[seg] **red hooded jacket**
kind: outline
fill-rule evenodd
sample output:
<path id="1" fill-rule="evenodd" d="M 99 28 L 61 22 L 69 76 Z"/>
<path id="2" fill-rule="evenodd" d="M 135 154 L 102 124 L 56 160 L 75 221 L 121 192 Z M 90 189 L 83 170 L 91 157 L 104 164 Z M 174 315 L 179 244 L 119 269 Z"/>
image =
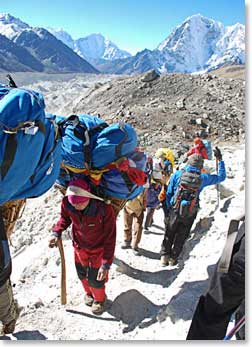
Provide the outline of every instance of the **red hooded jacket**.
<path id="1" fill-rule="evenodd" d="M 197 146 L 193 147 L 190 151 L 187 152 L 187 155 L 188 157 L 193 154 L 197 154 L 202 155 L 200 156 L 204 159 L 208 159 L 208 156 L 207 151 L 203 143 L 201 141 Z"/>
<path id="2" fill-rule="evenodd" d="M 59 220 L 53 228 L 52 231 L 60 236 L 62 232 L 68 228 L 72 223 L 72 238 L 74 247 L 79 248 L 95 249 L 100 248 L 104 248 L 102 264 L 106 264 L 111 265 L 113 260 L 116 240 L 116 218 L 112 206 L 90 198 L 90 203 L 84 210 L 80 211 L 76 210 L 68 201 L 67 197 L 64 197 L 61 206 L 61 216 Z"/>

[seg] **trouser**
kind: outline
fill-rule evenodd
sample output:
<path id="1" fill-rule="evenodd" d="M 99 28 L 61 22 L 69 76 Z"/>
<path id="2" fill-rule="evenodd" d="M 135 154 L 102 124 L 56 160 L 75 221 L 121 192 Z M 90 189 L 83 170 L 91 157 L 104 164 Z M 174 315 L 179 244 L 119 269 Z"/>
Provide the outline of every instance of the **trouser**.
<path id="1" fill-rule="evenodd" d="M 115 216 L 116 217 L 117 217 L 119 213 L 124 207 L 127 201 L 126 199 L 121 199 L 113 197 L 109 200 L 111 200 L 111 204 L 114 210 Z"/>
<path id="2" fill-rule="evenodd" d="M 164 214 L 164 215 L 165 221 L 168 216 L 169 212 L 168 213 L 168 208 L 166 202 L 166 200 L 162 201 L 161 203 Z"/>
<path id="3" fill-rule="evenodd" d="M 238 244 L 235 244 L 232 255 L 231 262 L 228 273 L 223 273 L 217 272 L 217 265 L 210 281 L 210 286 L 206 294 L 201 296 L 197 305 L 186 340 L 221 340 L 225 337 L 228 325 L 232 315 L 242 303 L 245 298 L 245 237 L 243 237 Z"/>
<path id="4" fill-rule="evenodd" d="M 14 299 L 13 294 L 11 283 L 9 279 L 0 287 L 0 319 L 4 325 L 8 324 L 12 321 L 17 319 L 17 305 Z"/>
<path id="5" fill-rule="evenodd" d="M 170 210 L 168 217 L 166 218 L 165 227 L 165 235 L 161 247 L 161 256 L 166 255 L 169 257 L 176 259 L 178 258 L 183 248 L 185 241 L 189 237 L 192 226 L 197 214 L 195 214 L 191 217 L 183 218 L 179 217 L 173 210 Z"/>
<path id="6" fill-rule="evenodd" d="M 105 283 L 109 280 L 107 278 L 98 282 L 97 277 L 98 271 L 102 263 L 103 252 L 103 248 L 91 249 L 93 250 L 74 248 L 75 264 L 78 276 L 82 284 L 86 294 L 93 296 L 94 300 L 99 302 L 103 302 L 106 296 L 105 293 Z"/>
<path id="7" fill-rule="evenodd" d="M 153 218 L 154 214 L 156 208 L 152 208 L 148 207 L 147 209 L 146 220 L 145 218 L 145 223 L 144 227 L 147 228 L 151 226 L 153 222 Z"/>
<path id="8" fill-rule="evenodd" d="M 136 249 L 138 246 L 140 242 L 142 234 L 142 228 L 144 216 L 144 212 L 143 210 L 139 216 L 138 216 L 134 213 L 129 213 L 127 209 L 125 207 L 124 210 L 124 241 L 130 243 L 132 242 L 132 247 Z"/>

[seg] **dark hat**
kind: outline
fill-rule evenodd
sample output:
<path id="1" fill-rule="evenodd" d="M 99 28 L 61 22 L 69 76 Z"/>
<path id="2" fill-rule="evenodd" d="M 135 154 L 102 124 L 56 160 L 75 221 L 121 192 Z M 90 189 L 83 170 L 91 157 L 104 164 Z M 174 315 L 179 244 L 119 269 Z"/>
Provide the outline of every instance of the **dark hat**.
<path id="1" fill-rule="evenodd" d="M 203 164 L 204 162 L 203 157 L 202 159 L 201 155 L 197 154 L 192 154 L 188 159 L 188 165 L 199 168 L 199 169 L 203 168 Z"/>

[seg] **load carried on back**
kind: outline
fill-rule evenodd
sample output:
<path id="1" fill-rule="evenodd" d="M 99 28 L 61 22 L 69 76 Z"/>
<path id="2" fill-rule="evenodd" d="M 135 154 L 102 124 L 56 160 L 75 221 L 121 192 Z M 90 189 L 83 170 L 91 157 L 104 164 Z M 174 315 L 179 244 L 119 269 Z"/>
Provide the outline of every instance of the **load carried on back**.
<path id="1" fill-rule="evenodd" d="M 57 180 L 57 185 L 63 193 L 72 178 L 84 176 L 88 177 L 94 193 L 104 199 L 120 202 L 119 210 L 123 207 L 121 200 L 125 202 L 134 198 L 142 192 L 143 186 L 146 182 L 147 176 L 145 173 L 146 155 L 137 148 L 137 136 L 135 130 L 131 125 L 124 123 L 117 123 L 109 125 L 98 117 L 90 115 L 73 115 L 67 118 L 50 114 L 47 114 L 47 118 L 55 121 L 58 126 L 62 140 L 62 160 L 60 174 Z"/>
<path id="2" fill-rule="evenodd" d="M 160 148 L 156 151 L 155 156 L 158 160 L 159 158 L 160 165 L 162 169 L 163 174 L 166 176 L 170 176 L 172 173 L 174 169 L 175 164 L 175 160 L 174 155 L 171 149 L 169 148 Z"/>
<path id="3" fill-rule="evenodd" d="M 109 125 L 98 117 L 87 115 L 73 115 L 68 118 L 45 113 L 45 105 L 43 96 L 39 93 L 34 91 L 16 87 L 16 84 L 9 87 L 0 84 L 0 206 L 11 200 L 13 201 L 40 196 L 44 193 L 57 181 L 63 192 L 71 178 L 82 176 L 88 177 L 93 188 L 94 193 L 104 199 L 113 199 L 115 204 L 121 210 L 123 201 L 135 198 L 142 190 L 147 178 L 145 172 L 146 158 L 145 154 L 137 149 L 137 134 L 130 124 L 120 123 Z"/>
<path id="4" fill-rule="evenodd" d="M 48 190 L 53 184 L 59 174 L 60 164 L 61 160 L 59 139 L 56 125 L 50 120 L 45 118 L 45 106 L 43 97 L 40 93 L 30 90 L 18 88 L 13 88 L 0 85 L 0 205 L 10 200 L 22 199 L 39 196 Z"/>
<path id="5" fill-rule="evenodd" d="M 198 137 L 197 136 L 194 140 L 194 146 L 186 153 L 187 157 L 188 157 L 193 154 L 200 154 L 204 160 L 205 159 L 212 160 L 212 146 L 211 141 L 206 139 L 202 139 Z"/>

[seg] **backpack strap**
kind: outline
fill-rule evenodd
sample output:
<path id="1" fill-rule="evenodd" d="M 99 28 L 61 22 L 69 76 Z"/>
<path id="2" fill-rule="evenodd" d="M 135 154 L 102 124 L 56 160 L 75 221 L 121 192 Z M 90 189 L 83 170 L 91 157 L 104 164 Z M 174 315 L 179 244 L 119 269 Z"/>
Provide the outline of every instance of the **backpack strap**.
<path id="1" fill-rule="evenodd" d="M 119 126 L 120 130 L 124 133 L 124 136 L 122 140 L 116 145 L 115 150 L 116 157 L 119 158 L 122 156 L 122 148 L 123 144 L 127 141 L 128 137 L 128 135 L 125 129 L 124 123 L 123 122 L 119 122 Z"/>
<path id="2" fill-rule="evenodd" d="M 231 220 L 229 226 L 226 243 L 225 244 L 220 260 L 218 265 L 217 272 L 223 273 L 227 273 L 229 269 L 232 253 L 234 245 L 238 231 L 240 222 L 245 220 L 245 214 L 241 215 L 236 218 Z"/>
<path id="3" fill-rule="evenodd" d="M 121 171 L 120 173 L 130 193 L 131 191 L 132 193 L 133 186 L 134 188 L 134 183 L 131 181 L 126 172 Z"/>
<path id="4" fill-rule="evenodd" d="M 51 149 L 48 153 L 45 159 L 46 162 L 54 151 L 58 143 L 60 137 L 59 134 L 59 128 L 55 121 L 53 119 L 49 119 L 49 121 L 53 124 L 54 128 L 54 140 L 53 145 Z M 33 185 L 34 180 L 36 176 L 36 171 L 30 176 L 30 180 Z"/>
<path id="5" fill-rule="evenodd" d="M 6 144 L 4 153 L 3 160 L 0 167 L 1 176 L 2 180 L 4 179 L 10 168 L 14 160 L 17 148 L 17 141 L 15 135 L 16 134 L 13 134 L 8 136 Z"/>

